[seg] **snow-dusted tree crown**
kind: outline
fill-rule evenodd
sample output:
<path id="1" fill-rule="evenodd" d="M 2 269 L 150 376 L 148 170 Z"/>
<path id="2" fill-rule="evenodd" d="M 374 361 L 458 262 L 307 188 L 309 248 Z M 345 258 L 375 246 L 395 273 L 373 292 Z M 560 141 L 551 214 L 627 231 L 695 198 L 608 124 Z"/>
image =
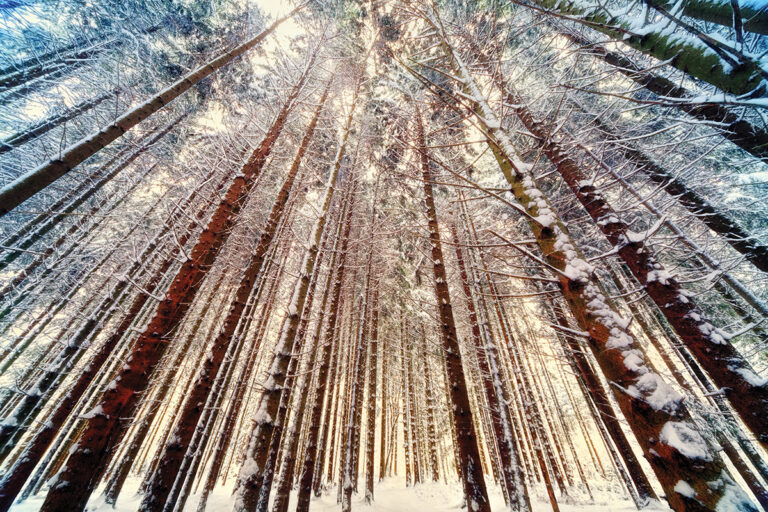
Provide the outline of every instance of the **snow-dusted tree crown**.
<path id="1" fill-rule="evenodd" d="M 768 4 L 755 0 L 285 0 L 0 0 L 0 511 L 244 511 L 332 510 L 493 511 L 580 510 L 768 511 Z"/>

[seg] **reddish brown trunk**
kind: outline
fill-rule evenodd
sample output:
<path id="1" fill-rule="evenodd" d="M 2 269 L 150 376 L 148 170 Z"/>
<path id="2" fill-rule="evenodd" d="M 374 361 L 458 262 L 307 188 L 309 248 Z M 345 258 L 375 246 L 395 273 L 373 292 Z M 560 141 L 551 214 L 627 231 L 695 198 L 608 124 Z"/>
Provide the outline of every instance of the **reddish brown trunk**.
<path id="1" fill-rule="evenodd" d="M 457 440 L 463 486 L 469 512 L 489 512 L 490 508 L 475 431 L 466 384 L 445 269 L 435 205 L 432 189 L 430 163 L 427 151 L 427 143 L 421 114 L 417 109 L 416 118 L 417 144 L 421 167 L 423 186 L 427 209 L 429 234 L 433 267 L 435 294 L 438 303 L 441 325 L 440 332 L 446 355 L 452 411 L 457 433 Z"/>
<path id="2" fill-rule="evenodd" d="M 683 343 L 688 347 L 716 384 L 722 389 L 731 403 L 762 444 L 768 447 L 768 386 L 756 375 L 748 362 L 717 328 L 705 320 L 704 314 L 697 306 L 694 300 L 672 275 L 668 274 L 641 236 L 632 236 L 627 225 L 605 200 L 599 190 L 589 181 L 576 162 L 567 155 L 560 146 L 549 137 L 547 128 L 535 119 L 518 94 L 508 90 L 506 99 L 528 130 L 538 138 L 541 148 L 606 237 L 617 250 L 619 255 L 673 327 Z"/>
<path id="3" fill-rule="evenodd" d="M 244 311 L 249 297 L 263 280 L 261 274 L 267 252 L 271 246 L 277 228 L 289 199 L 292 187 L 300 169 L 304 154 L 308 148 L 330 88 L 330 81 L 321 98 L 302 140 L 292 165 L 276 198 L 264 229 L 243 275 L 223 324 L 211 348 L 210 355 L 204 364 L 202 370 L 187 396 L 170 444 L 165 446 L 160 465 L 154 474 L 142 504 L 142 510 L 166 510 L 179 505 L 179 499 L 183 503 L 184 497 L 180 495 L 182 489 L 177 481 L 177 477 L 188 452 L 194 452 L 200 448 L 201 439 L 196 439 L 196 443 L 190 445 L 197 430 L 198 421 L 206 405 L 223 362 L 229 350 L 230 343 Z"/>
<path id="4" fill-rule="evenodd" d="M 569 355 L 573 358 L 599 414 L 597 421 L 601 421 L 625 464 L 642 503 L 657 498 L 652 486 L 633 451 L 631 446 L 622 429 L 617 416 L 605 391 L 576 338 L 566 332 L 563 336 L 569 348 Z M 563 313 L 557 306 L 553 305 L 553 310 L 558 324 L 565 329 L 569 329 L 568 323 Z"/>
<path id="5" fill-rule="evenodd" d="M 425 393 L 427 413 L 427 438 L 429 450 L 429 463 L 433 482 L 439 481 L 439 458 L 437 442 L 436 420 L 435 413 L 436 403 L 435 399 L 428 352 L 426 348 L 426 338 L 425 342 L 422 346 L 422 360 L 424 365 Z"/>
<path id="6" fill-rule="evenodd" d="M 516 445 L 511 440 L 513 422 L 507 406 L 501 406 L 502 400 L 506 401 L 504 396 L 499 396 L 492 380 L 493 376 L 490 369 L 486 352 L 486 346 L 491 347 L 492 340 L 483 341 L 467 273 L 457 229 L 455 224 L 451 224 L 451 228 L 460 277 L 468 311 L 473 343 L 476 349 L 479 368 L 485 396 L 491 410 L 490 418 L 497 444 L 500 462 L 500 468 L 503 478 L 501 482 L 505 489 L 505 495 L 509 501 L 518 492 L 516 506 L 520 509 L 525 508 L 530 510 L 530 500 L 523 481 L 521 469 L 518 463 L 519 458 L 516 453 Z"/>
<path id="7" fill-rule="evenodd" d="M 106 391 L 94 416 L 88 420 L 78 442 L 76 450 L 70 453 L 65 466 L 59 475 L 58 484 L 52 487 L 42 506 L 43 512 L 83 510 L 92 491 L 98 483 L 107 461 L 114 447 L 122 438 L 125 427 L 132 417 L 142 391 L 146 388 L 150 375 L 165 351 L 171 336 L 189 308 L 201 281 L 210 268 L 229 234 L 240 209 L 285 123 L 295 100 L 308 76 L 304 75 L 291 93 L 261 144 L 249 158 L 240 175 L 236 177 L 174 279 L 166 296 L 159 306 L 153 319 L 139 338 L 129 364 L 125 366 L 112 388 Z"/>
<path id="8" fill-rule="evenodd" d="M 120 454 L 119 466 L 108 479 L 107 487 L 104 492 L 105 501 L 114 505 L 131 468 L 139 453 L 153 424 L 154 414 L 145 414 L 132 436 L 129 447 L 125 452 Z M 180 366 L 192 342 L 206 315 L 200 314 L 186 337 L 180 350 L 171 363 L 173 368 Z M 168 372 L 163 378 L 154 394 L 148 393 L 144 400 L 167 396 L 174 382 L 175 372 Z M 217 280 L 208 296 L 214 299 L 217 295 L 224 280 Z M 202 354 L 195 363 L 199 364 Z M 159 409 L 164 412 L 165 408 Z M 210 330 L 207 334 L 211 334 Z"/>
<path id="9" fill-rule="evenodd" d="M 8 509 L 26 481 L 73 409 L 85 393 L 94 378 L 104 365 L 137 316 L 160 284 L 163 277 L 177 260 L 172 256 L 165 259 L 153 276 L 145 286 L 145 291 L 140 292 L 134 299 L 122 320 L 115 328 L 112 334 L 101 345 L 86 369 L 72 386 L 50 417 L 46 419 L 45 427 L 38 431 L 25 450 L 24 454 L 8 472 L 0 485 L 0 512 Z M 184 234 L 177 240 L 180 246 L 184 247 L 196 229 L 197 220 L 188 225 Z M 123 281 L 113 292 L 113 298 L 126 285 L 129 281 Z M 205 210 L 200 210 L 196 219 L 202 219 Z M 157 247 L 154 243 L 146 247 L 150 251 Z M 90 321 L 81 331 L 89 330 Z M 220 182 L 218 189 L 222 188 L 225 182 Z"/>

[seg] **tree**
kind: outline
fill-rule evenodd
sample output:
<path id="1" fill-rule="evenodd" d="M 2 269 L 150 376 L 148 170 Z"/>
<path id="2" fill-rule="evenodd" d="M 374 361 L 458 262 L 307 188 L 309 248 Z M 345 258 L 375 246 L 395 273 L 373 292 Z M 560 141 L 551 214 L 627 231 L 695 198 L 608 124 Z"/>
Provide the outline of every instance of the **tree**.
<path id="1" fill-rule="evenodd" d="M 415 117 L 417 150 L 419 154 L 427 212 L 435 290 L 441 322 L 441 336 L 447 360 L 447 367 L 454 420 L 456 427 L 462 481 L 468 508 L 473 512 L 480 512 L 490 510 L 482 467 L 476 443 L 476 435 L 469 404 L 461 356 L 446 278 L 439 228 L 432 189 L 430 163 L 428 154 L 426 137 L 420 110 L 416 110 Z"/>
<path id="2" fill-rule="evenodd" d="M 291 92 L 274 122 L 260 145 L 251 155 L 242 170 L 240 176 L 236 177 L 180 269 L 160 306 L 138 342 L 129 366 L 124 369 L 117 384 L 106 392 L 101 405 L 97 407 L 80 437 L 77 450 L 69 455 L 66 468 L 58 477 L 68 485 L 59 485 L 49 493 L 43 508 L 47 510 L 84 508 L 88 497 L 97 482 L 96 477 L 104 465 L 109 449 L 119 442 L 123 428 L 120 424 L 122 418 L 128 418 L 137 401 L 136 393 L 146 387 L 149 374 L 161 358 L 165 344 L 162 340 L 166 333 L 171 332 L 181 320 L 197 290 L 196 285 L 216 258 L 246 197 L 284 125 L 298 95 L 306 80 L 315 54 Z M 97 468 L 89 474 L 79 469 L 86 467 Z"/>
<path id="3" fill-rule="evenodd" d="M 120 117 L 115 122 L 69 148 L 59 158 L 28 172 L 0 190 L 0 201 L 3 205 L 0 214 L 5 214 L 44 188 L 82 162 L 120 137 L 127 131 L 165 106 L 200 81 L 263 41 L 282 22 L 294 14 L 298 8 L 286 16 L 277 20 L 264 31 L 236 48 L 227 52 L 185 76 L 150 100 Z"/>
<path id="4" fill-rule="evenodd" d="M 494 493 L 512 510 L 632 502 L 639 509 L 660 498 L 675 510 L 755 510 L 768 502 L 762 414 L 768 293 L 765 289 L 764 120 L 763 9 L 738 2 L 559 2 L 316 2 L 259 8 L 236 1 L 46 3 L 23 0 L 1 7 L 0 134 L 0 186 L 10 190 L 32 168 L 50 178 L 15 198 L 0 229 L 0 509 L 83 510 L 99 503 L 145 510 L 233 508 L 240 510 L 305 511 L 334 496 L 343 511 L 361 502 L 385 504 L 397 483 L 426 510 L 442 497 L 469 510 L 489 511 Z M 71 158 L 71 171 L 47 173 L 51 163 Z"/>

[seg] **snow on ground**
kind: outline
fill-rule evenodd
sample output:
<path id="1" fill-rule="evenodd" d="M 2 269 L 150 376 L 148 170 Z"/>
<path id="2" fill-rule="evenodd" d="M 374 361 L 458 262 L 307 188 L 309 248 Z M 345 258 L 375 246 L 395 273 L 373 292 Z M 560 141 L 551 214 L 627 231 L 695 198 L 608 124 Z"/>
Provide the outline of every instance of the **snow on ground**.
<path id="1" fill-rule="evenodd" d="M 386 478 L 376 485 L 374 491 L 374 501 L 371 505 L 364 503 L 363 492 L 353 496 L 352 510 L 364 512 L 466 512 L 466 508 L 462 508 L 462 491 L 458 482 L 427 482 L 406 488 L 403 477 Z M 575 500 L 563 498 L 559 504 L 561 512 L 594 512 L 610 510 L 612 512 L 637 512 L 636 508 L 629 498 L 606 489 L 597 490 L 595 501 L 587 504 L 582 498 Z M 342 508 L 337 502 L 337 487 L 330 488 L 319 498 L 313 500 L 310 508 L 311 512 L 339 512 Z M 221 487 L 209 498 L 208 509 L 216 512 L 230 510 L 232 501 L 230 490 Z M 507 510 L 499 487 L 489 486 L 489 495 L 494 512 L 502 512 Z M 544 512 L 553 510 L 547 501 L 545 490 L 541 488 L 533 500 L 534 512 Z M 670 510 L 667 506 L 657 503 L 643 510 L 648 512 Z M 294 510 L 296 494 L 294 490 L 288 510 Z M 196 500 L 191 499 L 190 504 Z"/>
<path id="2" fill-rule="evenodd" d="M 369 505 L 364 503 L 362 493 L 353 496 L 353 510 L 364 512 L 465 512 L 467 508 L 462 508 L 462 491 L 458 482 L 427 482 L 406 488 L 403 478 L 394 477 L 379 482 L 374 489 L 375 502 Z M 559 504 L 561 512 L 596 512 L 600 511 L 623 512 L 637 512 L 635 506 L 629 499 L 612 492 L 597 492 L 594 502 L 586 503 L 581 498 L 575 499 L 563 498 Z M 87 509 L 91 512 L 133 512 L 138 510 L 141 500 L 141 494 L 130 492 L 122 494 L 115 507 L 104 503 L 97 499 L 92 500 Z M 207 509 L 214 512 L 229 512 L 233 507 L 232 487 L 218 487 L 209 497 Z M 337 488 L 328 489 L 320 498 L 313 500 L 310 508 L 312 512 L 338 512 L 342 508 L 337 502 Z M 39 510 L 45 494 L 41 494 L 11 508 L 11 512 L 33 512 Z M 489 491 L 493 512 L 502 512 L 506 510 L 501 492 L 498 487 L 490 486 Z M 552 510 L 542 489 L 533 500 L 534 512 L 544 512 Z M 644 512 L 669 511 L 668 507 L 660 503 L 656 503 L 644 509 Z M 185 509 L 195 511 L 197 504 L 197 496 L 192 496 L 187 503 Z M 288 510 L 294 510 L 296 494 L 294 490 Z"/>
<path id="3" fill-rule="evenodd" d="M 374 503 L 368 505 L 363 502 L 363 493 L 353 496 L 353 510 L 368 512 L 461 512 L 467 508 L 462 509 L 462 492 L 458 483 L 449 484 L 429 482 L 410 487 L 405 487 L 403 478 L 388 478 L 378 484 L 374 490 Z M 596 498 L 594 503 L 586 504 L 570 504 L 565 500 L 559 504 L 562 512 L 593 512 L 610 510 L 612 512 L 637 512 L 636 508 L 630 500 L 612 495 L 605 495 Z M 342 509 L 336 502 L 337 491 L 334 489 L 313 502 L 311 508 L 312 512 L 337 512 Z M 490 487 L 489 491 L 493 512 L 501 512 L 506 510 L 501 492 L 498 487 Z M 553 510 L 545 500 L 545 496 L 537 496 L 533 502 L 534 512 L 543 512 Z M 669 510 L 669 508 L 657 503 L 644 511 Z"/>

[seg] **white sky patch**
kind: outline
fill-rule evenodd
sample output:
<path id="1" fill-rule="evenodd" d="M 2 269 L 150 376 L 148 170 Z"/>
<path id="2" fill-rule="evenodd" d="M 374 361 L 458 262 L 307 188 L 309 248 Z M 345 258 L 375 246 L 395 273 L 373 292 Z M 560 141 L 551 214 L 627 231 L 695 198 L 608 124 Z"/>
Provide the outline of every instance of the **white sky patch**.
<path id="1" fill-rule="evenodd" d="M 227 127 L 224 121 L 225 117 L 225 111 L 223 107 L 220 103 L 214 103 L 206 112 L 204 116 L 200 117 L 196 120 L 196 124 L 201 127 L 218 132 L 223 132 L 227 130 Z"/>
<path id="2" fill-rule="evenodd" d="M 285 20 L 256 48 L 250 51 L 244 56 L 250 63 L 255 73 L 263 73 L 265 68 L 275 61 L 275 54 L 281 50 L 290 54 L 290 42 L 297 36 L 306 32 L 305 28 L 297 22 L 296 15 Z M 195 121 L 198 126 L 207 130 L 222 133 L 228 130 L 226 110 L 220 102 L 212 102 L 204 115 Z M 294 2 L 270 0 L 257 0 L 253 3 L 264 14 L 268 17 L 264 24 L 265 29 L 274 20 L 290 12 L 295 6 Z"/>
<path id="3" fill-rule="evenodd" d="M 305 32 L 305 29 L 297 21 L 296 16 L 293 16 L 280 24 L 272 35 L 264 42 L 262 46 L 266 55 L 271 55 L 279 45 L 285 50 L 288 46 L 288 41 Z M 261 11 L 273 20 L 285 15 L 289 13 L 297 4 L 293 2 L 285 0 L 256 0 L 255 3 Z"/>

